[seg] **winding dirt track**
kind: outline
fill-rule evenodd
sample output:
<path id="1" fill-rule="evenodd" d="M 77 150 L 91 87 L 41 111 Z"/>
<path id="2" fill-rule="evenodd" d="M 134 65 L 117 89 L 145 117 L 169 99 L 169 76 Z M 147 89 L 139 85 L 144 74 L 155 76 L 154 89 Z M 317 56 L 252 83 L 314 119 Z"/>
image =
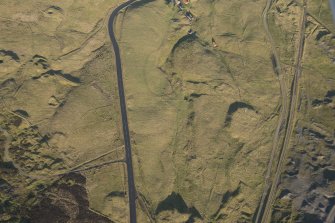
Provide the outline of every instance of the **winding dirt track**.
<path id="1" fill-rule="evenodd" d="M 305 37 L 305 31 L 307 18 L 306 1 L 308 0 L 304 0 L 304 3 L 302 7 L 301 26 L 299 31 L 300 35 L 297 57 L 294 75 L 291 91 L 291 95 L 289 108 L 289 112 L 287 118 L 287 126 L 285 132 L 284 141 L 280 153 L 279 160 L 277 165 L 272 185 L 267 197 L 266 202 L 262 205 L 265 206 L 263 213 L 263 215 L 259 217 L 258 221 L 264 223 L 271 222 L 272 209 L 276 196 L 277 188 L 280 181 L 280 177 L 283 170 L 284 163 L 292 134 L 295 124 L 295 114 L 297 110 L 298 105 L 299 93 L 299 79 L 301 75 L 301 70 L 302 58 L 304 49 Z"/>
<path id="2" fill-rule="evenodd" d="M 268 163 L 267 169 L 265 177 L 265 183 L 258 210 L 256 216 L 255 223 L 259 223 L 262 218 L 265 207 L 267 203 L 268 194 L 271 187 L 271 172 L 274 162 L 275 155 L 279 145 L 279 139 L 282 128 L 285 126 L 285 117 L 287 117 L 287 94 L 288 96 L 287 88 L 282 71 L 278 54 L 273 38 L 269 30 L 268 19 L 268 13 L 272 5 L 273 0 L 267 0 L 266 5 L 263 11 L 262 16 L 263 24 L 266 34 L 271 46 L 272 56 L 274 62 L 273 66 L 275 72 L 278 76 L 280 86 L 281 100 L 281 107 L 280 114 L 276 130 L 274 136 L 272 145 L 273 145 L 271 152 L 270 159 Z"/>

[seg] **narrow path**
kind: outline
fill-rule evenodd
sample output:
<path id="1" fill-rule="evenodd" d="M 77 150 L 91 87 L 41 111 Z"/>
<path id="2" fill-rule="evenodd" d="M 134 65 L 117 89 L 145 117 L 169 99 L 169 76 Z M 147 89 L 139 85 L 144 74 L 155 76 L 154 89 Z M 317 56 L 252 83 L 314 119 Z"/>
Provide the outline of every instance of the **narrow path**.
<path id="1" fill-rule="evenodd" d="M 268 0 L 262 14 L 263 24 L 266 34 L 271 46 L 272 56 L 274 71 L 278 77 L 279 82 L 280 86 L 281 100 L 281 104 L 280 115 L 278 121 L 277 127 L 273 138 L 272 149 L 265 176 L 265 182 L 263 191 L 258 209 L 256 216 L 255 223 L 259 223 L 262 218 L 265 206 L 266 206 L 268 196 L 271 186 L 271 177 L 272 169 L 275 159 L 274 160 L 279 144 L 279 139 L 282 128 L 285 126 L 285 117 L 287 117 L 287 88 L 282 71 L 279 56 L 271 32 L 269 31 L 268 18 L 268 13 L 272 5 L 273 0 Z"/>
<path id="2" fill-rule="evenodd" d="M 127 167 L 128 190 L 129 206 L 129 215 L 130 223 L 136 223 L 136 199 L 137 195 L 135 185 L 133 171 L 132 159 L 130 137 L 128 123 L 125 94 L 124 90 L 122 70 L 122 66 L 119 46 L 116 39 L 114 31 L 114 23 L 117 16 L 120 11 L 137 0 L 128 0 L 117 7 L 113 11 L 109 19 L 108 25 L 109 35 L 114 49 L 115 57 L 115 62 L 117 74 L 118 88 L 122 121 L 125 150 L 126 155 L 125 159 Z"/>
<path id="3" fill-rule="evenodd" d="M 272 211 L 272 207 L 274 203 L 276 196 L 277 188 L 280 181 L 280 177 L 283 170 L 284 163 L 292 134 L 295 123 L 295 115 L 297 108 L 299 96 L 299 80 L 301 73 L 301 69 L 302 59 L 304 47 L 306 22 L 307 18 L 306 3 L 307 0 L 304 0 L 304 4 L 302 8 L 302 13 L 301 22 L 298 51 L 294 75 L 291 92 L 291 98 L 289 108 L 289 114 L 287 118 L 287 127 L 285 132 L 284 141 L 281 151 L 274 178 L 268 197 L 264 211 L 264 214 L 261 219 L 261 223 L 267 223 L 271 222 Z"/>

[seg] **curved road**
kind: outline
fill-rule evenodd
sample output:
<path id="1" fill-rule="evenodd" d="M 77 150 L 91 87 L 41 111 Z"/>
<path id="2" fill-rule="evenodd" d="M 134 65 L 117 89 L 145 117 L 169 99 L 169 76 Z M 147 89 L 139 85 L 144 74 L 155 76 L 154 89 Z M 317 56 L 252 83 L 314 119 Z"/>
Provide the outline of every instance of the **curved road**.
<path id="1" fill-rule="evenodd" d="M 130 136 L 129 131 L 127 115 L 125 95 L 124 91 L 122 71 L 122 65 L 121 61 L 120 50 L 115 36 L 114 29 L 114 23 L 117 16 L 120 11 L 137 0 L 128 0 L 120 5 L 112 11 L 108 24 L 109 35 L 114 49 L 115 57 L 115 63 L 117 71 L 118 90 L 120 103 L 121 114 L 123 130 L 124 141 L 125 149 L 125 153 L 126 155 L 125 160 L 127 167 L 128 190 L 129 204 L 129 212 L 130 223 L 136 223 L 136 195 L 137 197 L 135 186 L 133 171 L 131 149 Z"/>

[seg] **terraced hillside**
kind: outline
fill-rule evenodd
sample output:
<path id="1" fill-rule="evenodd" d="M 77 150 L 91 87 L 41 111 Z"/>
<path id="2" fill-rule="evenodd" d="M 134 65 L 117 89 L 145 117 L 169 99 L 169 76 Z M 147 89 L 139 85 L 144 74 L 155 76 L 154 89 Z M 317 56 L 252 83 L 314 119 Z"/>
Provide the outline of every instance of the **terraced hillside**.
<path id="1" fill-rule="evenodd" d="M 121 11 L 116 20 L 115 31 L 120 47 L 132 149 L 136 191 L 137 222 L 170 222 L 175 223 L 190 222 L 335 222 L 335 146 L 334 142 L 335 132 L 335 29 L 327 1 L 317 0 L 238 0 L 226 0 L 216 1 L 192 0 L 189 4 L 181 3 L 181 10 L 174 1 L 151 1 L 139 0 Z M 123 1 L 91 0 L 30 1 L 2 0 L 0 7 L 0 222 L 129 222 L 126 167 L 114 52 L 107 31 L 107 22 L 112 10 Z"/>

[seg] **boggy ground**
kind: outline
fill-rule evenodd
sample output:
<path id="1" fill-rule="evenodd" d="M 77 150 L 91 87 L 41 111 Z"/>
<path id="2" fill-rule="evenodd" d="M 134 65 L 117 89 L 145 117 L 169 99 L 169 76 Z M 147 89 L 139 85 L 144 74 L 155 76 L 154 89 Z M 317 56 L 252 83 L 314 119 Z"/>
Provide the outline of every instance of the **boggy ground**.
<path id="1" fill-rule="evenodd" d="M 80 171 L 86 182 L 76 193 L 81 193 L 84 204 L 77 202 L 67 188 L 55 195 L 74 203 L 74 206 L 84 205 L 86 210 L 100 204 L 107 206 L 110 202 L 107 198 L 109 193 L 114 190 L 123 191 L 123 163 L 109 163 L 123 158 L 123 152 L 119 138 L 119 119 L 115 84 L 113 74 L 113 54 L 107 38 L 105 21 L 108 17 L 109 10 L 116 6 L 119 2 L 101 1 L 97 2 L 87 1 L 32 1 L 28 2 L 14 1 L 1 1 L 0 73 L 1 117 L 0 121 L 1 133 L 1 157 L 0 222 L 22 222 L 31 218 L 33 222 L 60 222 L 55 216 L 71 222 L 94 222 L 105 217 L 95 211 L 93 215 L 89 210 L 82 218 L 73 212 L 55 199 L 41 199 L 51 196 L 53 186 L 62 176 L 75 168 L 86 171 Z M 54 205 L 55 209 L 35 208 L 41 201 L 43 206 Z M 106 181 L 97 185 L 101 171 Z M 103 156 L 88 165 L 84 162 Z M 101 169 L 99 173 L 95 174 L 95 169 Z M 95 165 L 99 167 L 86 169 Z M 43 220 L 36 220 L 40 216 Z"/>

